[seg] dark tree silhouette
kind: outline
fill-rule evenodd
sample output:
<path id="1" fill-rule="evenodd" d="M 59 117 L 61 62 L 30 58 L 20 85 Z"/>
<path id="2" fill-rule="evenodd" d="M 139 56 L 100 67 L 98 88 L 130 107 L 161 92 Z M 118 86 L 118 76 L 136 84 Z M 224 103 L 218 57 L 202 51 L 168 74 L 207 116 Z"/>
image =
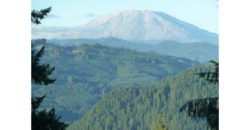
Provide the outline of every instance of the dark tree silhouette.
<path id="1" fill-rule="evenodd" d="M 181 112 L 185 111 L 187 112 L 189 116 L 196 118 L 202 118 L 206 119 L 209 125 L 212 129 L 218 130 L 219 124 L 219 114 L 218 101 L 218 97 L 212 97 L 214 98 L 209 98 L 193 100 L 188 102 L 182 106 L 179 110 Z"/>
<path id="2" fill-rule="evenodd" d="M 67 126 L 68 125 L 64 123 L 59 121 L 60 119 L 60 117 L 56 116 L 55 111 L 55 109 L 53 108 L 49 110 L 38 110 L 40 106 L 40 105 L 45 97 L 46 96 L 41 96 L 43 97 L 38 97 L 32 98 L 32 130 L 64 130 Z"/>
<path id="3" fill-rule="evenodd" d="M 49 64 L 40 64 L 40 62 L 41 58 L 44 53 L 44 46 L 42 46 L 40 50 L 37 50 L 33 48 L 33 43 L 32 46 L 32 58 L 31 56 L 32 64 L 32 82 L 33 82 L 40 85 L 47 85 L 52 83 L 56 80 L 48 77 L 51 75 L 55 68 L 50 66 Z M 31 22 L 34 24 L 40 24 L 42 19 L 51 11 L 51 7 L 44 9 L 37 11 L 33 10 L 31 14 Z M 47 41 L 44 39 L 40 40 L 37 40 L 41 43 L 45 43 Z"/>
<path id="4" fill-rule="evenodd" d="M 31 15 L 31 22 L 35 24 L 41 24 L 41 20 L 44 19 L 45 16 L 49 14 L 48 13 L 51 11 L 51 7 L 47 7 L 49 8 L 41 9 L 40 11 L 32 10 Z"/>
<path id="5" fill-rule="evenodd" d="M 53 108 L 49 110 L 43 109 L 44 110 L 39 109 L 40 106 L 46 95 L 45 95 L 41 97 L 32 97 L 32 130 L 65 130 L 68 125 L 64 123 L 59 121 L 60 117 L 55 115 L 55 109 Z M 32 64 L 32 72 L 31 76 L 32 80 L 33 83 L 41 85 L 46 85 L 51 84 L 56 80 L 49 77 L 51 75 L 55 68 L 50 66 L 50 64 L 41 64 L 40 62 L 41 58 L 44 53 L 44 47 L 43 45 L 41 49 L 37 51 L 37 50 L 32 48 L 32 58 L 31 56 Z M 35 24 L 40 24 L 42 19 L 51 11 L 51 7 L 44 9 L 37 11 L 33 10 L 31 14 L 31 22 Z"/>
<path id="6" fill-rule="evenodd" d="M 41 58 L 44 53 L 44 45 L 40 50 L 36 52 L 36 51 L 34 48 L 32 51 L 32 82 L 37 83 L 35 84 L 46 85 L 53 83 L 56 80 L 54 79 L 49 78 L 50 74 L 51 75 L 55 68 L 50 66 L 49 64 L 40 64 L 39 62 Z"/>
<path id="7" fill-rule="evenodd" d="M 205 118 L 212 129 L 218 130 L 219 128 L 219 107 L 218 102 L 219 98 L 218 97 L 214 97 L 212 98 L 208 98 L 193 100 L 188 102 L 182 106 L 179 110 L 179 112 L 187 111 L 185 112 L 187 112 L 189 116 L 196 118 Z M 213 71 L 197 73 L 202 78 L 206 79 L 209 83 L 216 84 L 220 83 L 219 82 L 219 63 L 215 61 L 208 61 L 214 65 L 214 69 Z"/>
<path id="8" fill-rule="evenodd" d="M 210 83 L 217 84 L 219 83 L 219 63 L 215 61 L 211 60 L 212 61 L 208 61 L 213 64 L 214 68 L 214 71 L 206 72 L 202 72 L 198 73 L 199 76 L 205 79 Z"/>

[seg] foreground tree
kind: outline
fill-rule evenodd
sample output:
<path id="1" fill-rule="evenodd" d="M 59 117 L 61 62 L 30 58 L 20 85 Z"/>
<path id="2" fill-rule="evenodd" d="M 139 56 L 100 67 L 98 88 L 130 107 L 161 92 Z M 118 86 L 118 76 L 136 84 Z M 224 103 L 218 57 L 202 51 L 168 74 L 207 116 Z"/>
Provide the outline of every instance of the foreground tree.
<path id="1" fill-rule="evenodd" d="M 59 121 L 60 119 L 60 117 L 56 116 L 55 111 L 55 109 L 53 108 L 49 110 L 43 109 L 44 110 L 39 110 L 40 105 L 45 97 L 46 96 L 41 96 L 43 97 L 38 97 L 32 98 L 32 130 L 64 130 L 67 126 L 68 125 L 64 123 Z"/>
<path id="2" fill-rule="evenodd" d="M 55 80 L 56 79 L 51 79 L 49 76 L 51 75 L 55 68 L 50 66 L 49 64 L 40 64 L 40 60 L 42 56 L 44 53 L 44 45 L 40 50 L 36 52 L 36 51 L 34 48 L 32 51 L 32 82 L 33 82 L 40 85 L 45 85 L 52 84 Z"/>
<path id="3" fill-rule="evenodd" d="M 218 130 L 219 128 L 219 107 L 218 102 L 219 98 L 217 97 L 211 97 L 213 98 L 208 98 L 193 100 L 188 102 L 182 106 L 179 110 L 181 112 L 185 111 L 187 112 L 189 116 L 196 118 L 205 118 L 212 129 Z M 214 69 L 213 71 L 197 73 L 202 78 L 206 79 L 209 83 L 216 84 L 220 83 L 219 82 L 219 63 L 215 61 L 209 61 L 214 65 Z"/>
<path id="4" fill-rule="evenodd" d="M 61 119 L 55 113 L 55 109 L 53 108 L 49 110 L 43 109 L 44 110 L 39 109 L 40 106 L 46 96 L 45 95 L 41 97 L 32 97 L 32 130 L 62 130 L 66 129 L 67 125 L 67 124 L 64 123 L 59 121 Z M 51 84 L 56 80 L 51 78 L 50 77 L 55 68 L 50 66 L 49 64 L 41 64 L 40 62 L 41 58 L 44 53 L 44 46 L 37 51 L 36 49 L 32 48 L 32 58 L 31 56 L 32 64 L 32 82 L 36 84 L 43 85 L 47 85 Z M 31 14 L 31 22 L 35 24 L 40 24 L 40 22 L 51 10 L 50 6 L 49 8 L 38 11 L 33 10 Z"/>
<path id="5" fill-rule="evenodd" d="M 46 14 L 47 16 L 48 14 L 51 10 L 51 7 L 47 7 L 49 8 L 41 9 L 40 11 L 34 10 L 32 10 L 31 15 L 31 22 L 35 24 L 41 24 L 41 20 L 45 18 Z"/>

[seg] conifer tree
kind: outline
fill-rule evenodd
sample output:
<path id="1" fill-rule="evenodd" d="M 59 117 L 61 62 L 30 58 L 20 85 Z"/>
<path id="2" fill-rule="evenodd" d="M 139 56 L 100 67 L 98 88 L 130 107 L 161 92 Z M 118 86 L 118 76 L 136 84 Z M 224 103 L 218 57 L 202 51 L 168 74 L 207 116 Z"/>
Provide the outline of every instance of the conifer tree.
<path id="1" fill-rule="evenodd" d="M 43 109 L 44 110 L 39 109 L 40 106 L 46 96 L 45 94 L 44 96 L 40 97 L 32 97 L 32 130 L 62 130 L 66 129 L 67 125 L 67 124 L 64 123 L 59 121 L 61 119 L 55 113 L 55 109 L 53 108 L 49 110 Z M 49 77 L 51 75 L 55 68 L 50 66 L 50 64 L 41 64 L 40 62 L 41 58 L 44 53 L 44 45 L 40 50 L 32 49 L 32 58 L 31 56 L 32 64 L 32 75 L 31 73 L 32 82 L 36 84 L 43 85 L 47 85 L 51 84 L 56 80 Z M 37 11 L 33 10 L 31 13 L 31 22 L 35 24 L 40 24 L 42 19 L 51 11 L 51 7 L 44 9 Z"/>
<path id="2" fill-rule="evenodd" d="M 35 24 L 41 24 L 41 20 L 45 18 L 46 14 L 47 16 L 48 14 L 51 10 L 51 7 L 47 7 L 49 8 L 41 9 L 40 11 L 34 10 L 32 10 L 31 15 L 31 22 Z"/>
<path id="3" fill-rule="evenodd" d="M 187 112 L 189 116 L 196 118 L 205 118 L 212 129 L 217 130 L 219 129 L 219 109 L 218 102 L 219 98 L 217 97 L 211 97 L 213 98 L 208 98 L 193 100 L 188 102 L 182 106 L 179 110 L 181 112 L 185 111 Z M 218 84 L 219 82 L 219 63 L 215 61 L 208 61 L 213 64 L 214 68 L 212 71 L 198 73 L 198 75 L 206 80 L 210 83 L 214 84 Z"/>
<path id="4" fill-rule="evenodd" d="M 52 67 L 48 64 L 40 64 L 40 60 L 42 56 L 44 53 L 44 45 L 41 49 L 36 52 L 36 51 L 34 48 L 32 51 L 32 81 L 33 82 L 40 85 L 45 85 L 52 84 L 55 80 L 56 79 L 51 79 L 49 76 L 51 75 L 55 68 L 56 67 Z"/>

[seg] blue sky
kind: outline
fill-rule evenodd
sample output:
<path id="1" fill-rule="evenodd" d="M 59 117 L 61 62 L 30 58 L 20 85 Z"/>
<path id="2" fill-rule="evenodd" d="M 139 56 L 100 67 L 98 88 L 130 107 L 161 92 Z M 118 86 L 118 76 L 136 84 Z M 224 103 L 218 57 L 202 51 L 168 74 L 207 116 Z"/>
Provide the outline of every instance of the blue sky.
<path id="1" fill-rule="evenodd" d="M 52 10 L 49 17 L 43 20 L 41 24 L 48 26 L 76 26 L 85 24 L 91 20 L 99 16 L 113 12 L 131 9 L 161 11 L 165 13 L 192 24 L 212 32 L 218 33 L 218 2 L 215 0 L 32 0 L 32 9 L 40 9 L 52 6 Z"/>

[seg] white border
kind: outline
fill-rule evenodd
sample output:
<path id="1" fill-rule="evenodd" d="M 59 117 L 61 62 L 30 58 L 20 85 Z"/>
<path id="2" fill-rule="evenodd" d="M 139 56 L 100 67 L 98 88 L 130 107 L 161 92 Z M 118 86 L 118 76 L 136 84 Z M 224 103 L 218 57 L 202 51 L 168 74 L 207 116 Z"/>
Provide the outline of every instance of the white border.
<path id="1" fill-rule="evenodd" d="M 249 86 L 250 78 L 250 48 L 248 47 L 250 44 L 250 19 L 249 2 L 246 0 L 219 0 L 219 31 L 220 41 L 219 45 L 220 49 L 219 56 L 220 54 L 220 130 L 249 130 L 250 128 L 249 120 L 250 114 L 250 84 Z M 1 122 L 0 129 L 3 130 L 17 130 L 15 129 L 28 130 L 31 128 L 30 121 L 31 98 L 30 63 L 30 44 L 31 36 L 30 21 L 31 1 L 25 0 L 20 1 L 16 0 L 7 0 L 3 2 L 1 0 L 0 14 L 1 18 L 0 22 L 1 38 L 0 56 L 1 64 L 0 68 L 1 76 L 0 80 L 1 84 L 0 96 L 1 110 L 0 108 Z"/>
<path id="2" fill-rule="evenodd" d="M 1 63 L 0 70 L 1 77 L 0 79 L 1 85 L 0 104 L 1 102 L 0 113 L 0 117 L 1 121 L 0 130 L 27 130 L 31 129 L 31 62 L 31 49 L 31 36 L 30 19 L 31 5 L 30 1 L 26 0 L 6 0 L 5 2 L 1 1 L 0 6 L 0 14 L 1 18 L 0 23 L 1 39 L 0 46 L 0 59 Z"/>
<path id="3" fill-rule="evenodd" d="M 250 4 L 248 0 L 219 0 L 219 27 L 220 41 L 219 45 L 220 49 L 219 55 L 220 59 L 220 107 L 220 130 L 250 130 L 250 125 L 249 121 L 250 113 L 250 84 L 249 86 L 250 78 L 250 47 L 249 49 L 250 41 L 250 33 L 249 6 Z"/>

